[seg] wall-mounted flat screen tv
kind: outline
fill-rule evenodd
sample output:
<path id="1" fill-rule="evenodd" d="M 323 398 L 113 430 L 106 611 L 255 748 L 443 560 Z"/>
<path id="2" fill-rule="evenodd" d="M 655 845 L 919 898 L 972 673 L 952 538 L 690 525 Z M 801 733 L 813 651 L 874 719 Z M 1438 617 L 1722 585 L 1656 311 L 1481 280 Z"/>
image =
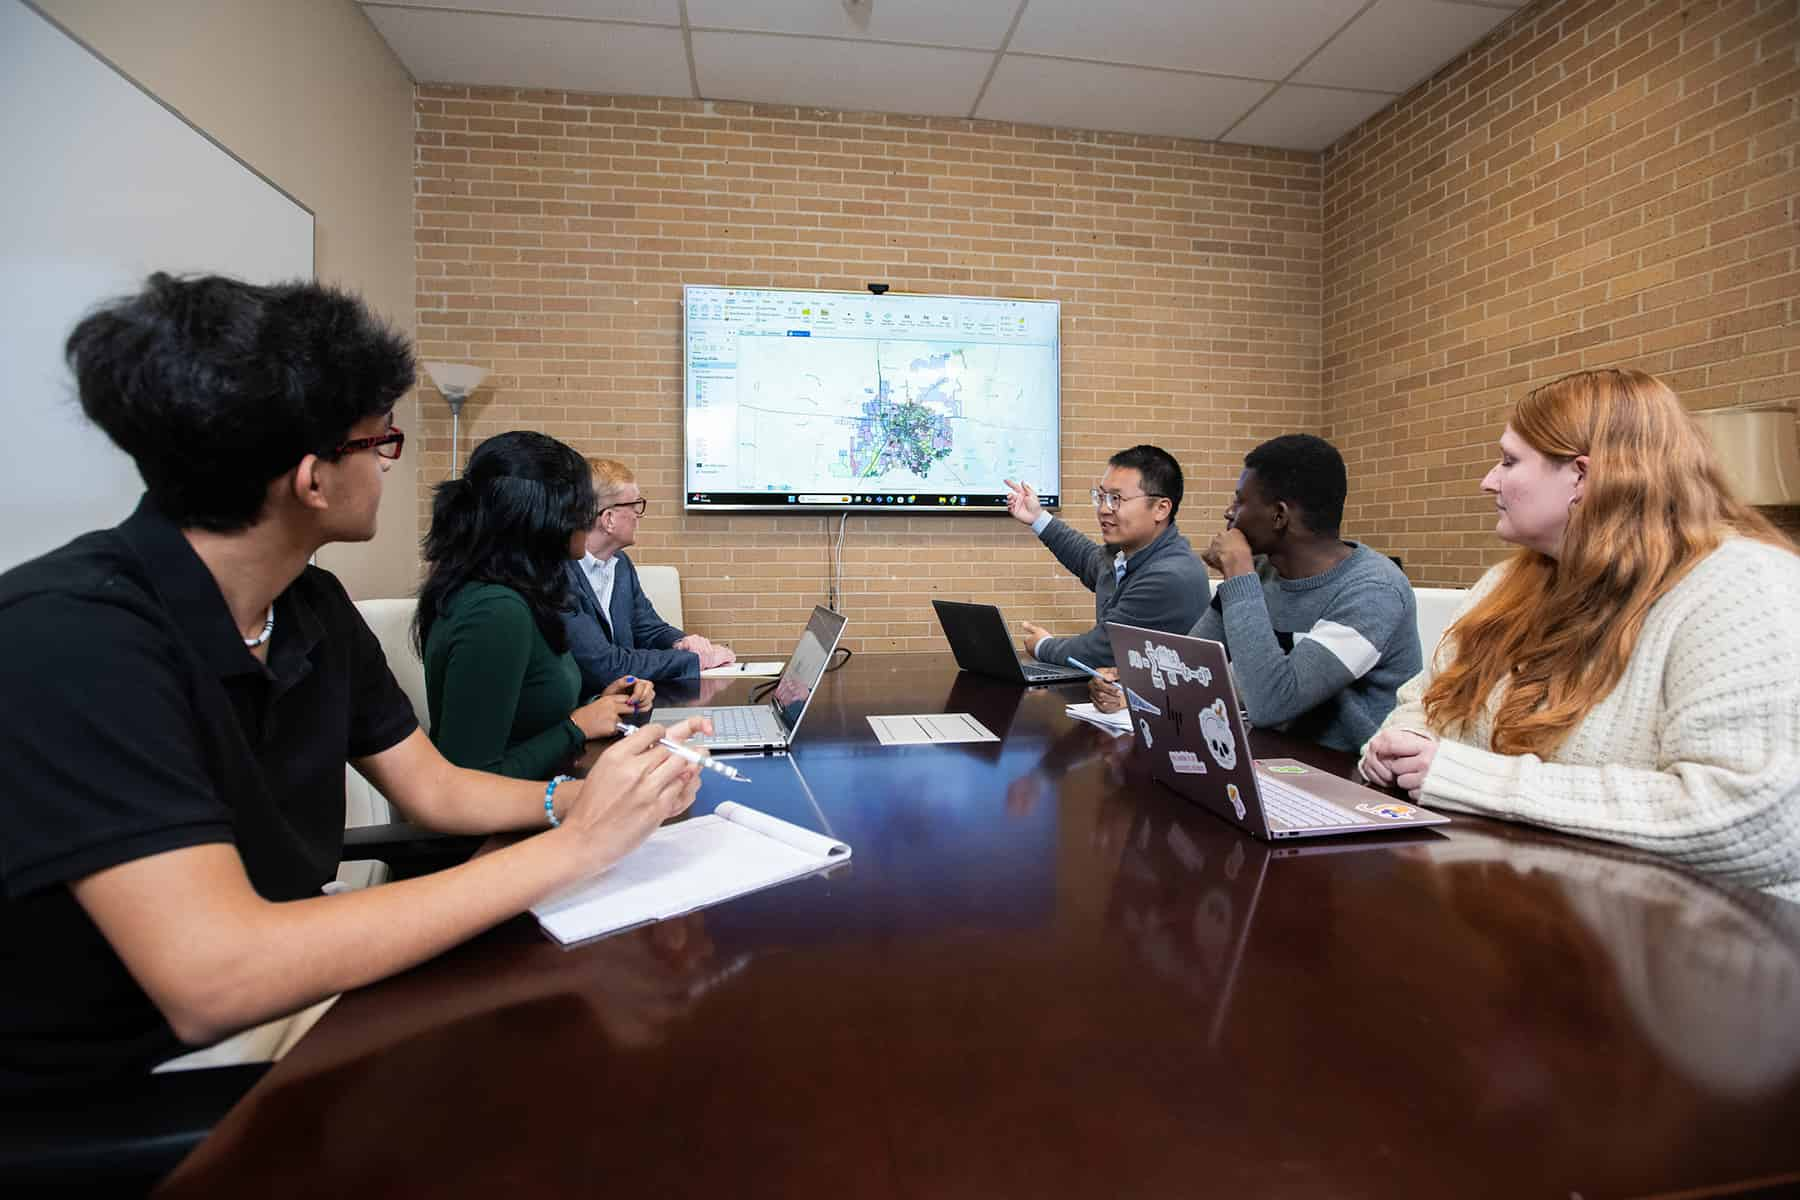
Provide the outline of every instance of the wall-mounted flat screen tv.
<path id="1" fill-rule="evenodd" d="M 994 513 L 1005 509 L 1006 478 L 1031 484 L 1048 507 L 1059 503 L 1059 305 L 1056 301 L 688 286 L 684 290 L 684 505 L 692 511 Z"/>

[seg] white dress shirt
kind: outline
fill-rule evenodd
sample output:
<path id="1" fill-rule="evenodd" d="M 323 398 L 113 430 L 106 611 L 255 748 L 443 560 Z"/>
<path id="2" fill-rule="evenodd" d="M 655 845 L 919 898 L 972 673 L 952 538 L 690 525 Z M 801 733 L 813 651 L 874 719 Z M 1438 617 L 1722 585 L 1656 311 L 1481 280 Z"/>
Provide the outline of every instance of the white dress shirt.
<path id="1" fill-rule="evenodd" d="M 613 591 L 617 560 L 616 555 L 612 555 L 603 560 L 597 558 L 590 552 L 585 554 L 579 563 L 596 596 L 609 634 L 611 629 L 610 599 Z"/>

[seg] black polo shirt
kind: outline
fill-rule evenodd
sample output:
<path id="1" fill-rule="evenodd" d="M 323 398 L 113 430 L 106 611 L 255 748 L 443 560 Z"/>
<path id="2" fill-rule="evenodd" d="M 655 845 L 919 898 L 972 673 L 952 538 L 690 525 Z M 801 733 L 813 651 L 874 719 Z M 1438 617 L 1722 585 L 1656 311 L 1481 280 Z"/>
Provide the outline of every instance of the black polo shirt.
<path id="1" fill-rule="evenodd" d="M 0 759 L 5 775 L 0 815 L 0 1091 L 21 1091 L 140 1071 L 186 1049 L 75 899 L 68 885 L 105 868 L 166 851 L 207 843 L 234 842 L 258 893 L 272 902 L 315 896 L 335 872 L 343 843 L 345 761 L 393 747 L 417 727 L 411 705 L 389 671 L 380 647 L 334 575 L 310 566 L 278 598 L 267 667 L 246 650 L 215 580 L 177 528 L 146 499 L 122 526 L 89 534 L 0 576 Z"/>

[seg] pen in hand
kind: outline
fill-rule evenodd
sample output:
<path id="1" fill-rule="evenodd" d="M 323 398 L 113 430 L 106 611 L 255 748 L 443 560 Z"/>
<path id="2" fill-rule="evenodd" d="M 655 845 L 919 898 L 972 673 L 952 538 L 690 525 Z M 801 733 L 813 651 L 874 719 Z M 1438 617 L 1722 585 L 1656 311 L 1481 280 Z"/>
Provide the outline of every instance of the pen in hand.
<path id="1" fill-rule="evenodd" d="M 686 761 L 720 774 L 735 782 L 752 782 L 732 766 L 708 755 L 704 755 L 687 746 L 665 737 L 659 738 L 659 744 Z M 629 735 L 637 732 L 639 727 L 620 721 L 615 724 L 619 735 Z"/>
<path id="2" fill-rule="evenodd" d="M 1075 667 L 1113 690 L 1117 691 L 1119 686 L 1116 682 L 1108 679 L 1093 668 L 1071 656 L 1066 660 L 1070 666 Z"/>

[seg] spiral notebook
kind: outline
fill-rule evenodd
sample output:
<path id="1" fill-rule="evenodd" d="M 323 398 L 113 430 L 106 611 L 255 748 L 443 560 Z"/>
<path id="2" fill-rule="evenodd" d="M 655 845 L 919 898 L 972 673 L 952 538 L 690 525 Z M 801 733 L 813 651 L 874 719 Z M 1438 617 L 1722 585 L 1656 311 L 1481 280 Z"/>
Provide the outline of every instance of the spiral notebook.
<path id="1" fill-rule="evenodd" d="M 851 858 L 850 845 L 734 802 L 721 802 L 714 813 L 663 827 L 601 875 L 582 882 L 531 907 L 544 933 L 565 946 L 691 912 L 729 899 L 838 866 Z"/>

